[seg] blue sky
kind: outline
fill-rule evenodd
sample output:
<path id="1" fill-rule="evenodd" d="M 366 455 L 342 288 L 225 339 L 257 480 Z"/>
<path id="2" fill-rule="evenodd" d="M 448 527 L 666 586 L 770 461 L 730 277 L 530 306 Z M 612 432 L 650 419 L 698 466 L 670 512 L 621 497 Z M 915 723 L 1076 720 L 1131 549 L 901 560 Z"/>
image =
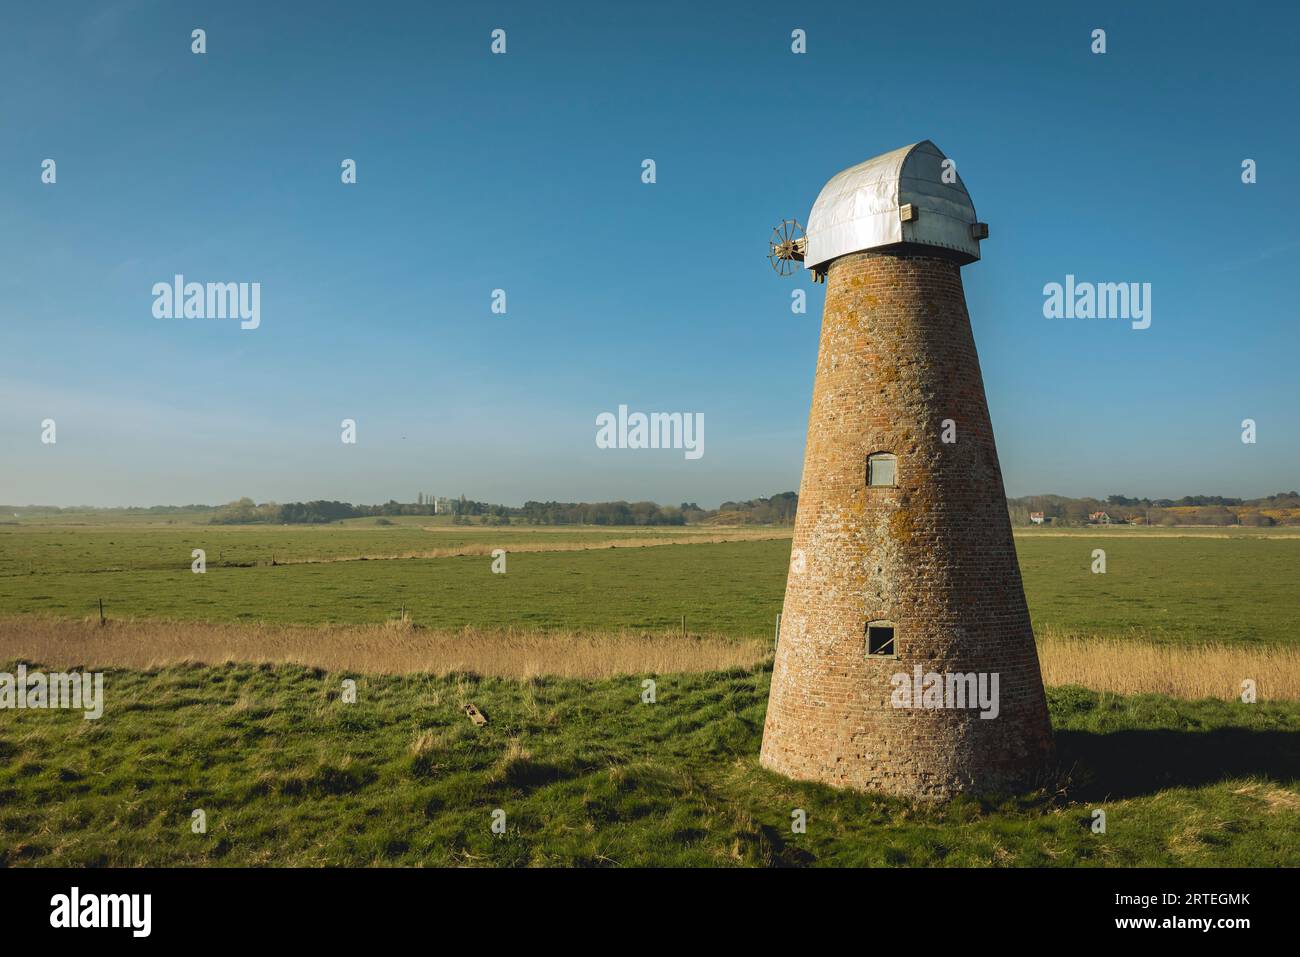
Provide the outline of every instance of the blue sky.
<path id="1" fill-rule="evenodd" d="M 928 137 L 954 158 L 992 237 L 964 277 L 1008 493 L 1253 496 L 1300 486 L 1295 280 L 1298 254 L 1296 14 L 1248 4 L 928 4 L 923 16 L 907 5 L 677 4 L 194 4 L 144 1 L 14 9 L 0 38 L 0 203 L 6 224 L 0 238 L 0 502 L 105 505 L 271 500 L 413 500 L 419 490 L 495 501 L 641 499 L 708 504 L 798 488 L 823 294 L 805 278 L 778 279 L 764 257 L 772 225 L 807 211 L 830 175 L 876 154 Z M 261 282 L 262 326 L 154 319 L 151 288 L 179 273 L 196 280 Z M 1043 286 L 1070 273 L 1082 280 L 1152 283 L 1152 325 L 1043 318 Z M 618 408 L 704 413 L 706 454 L 596 449 L 595 416 Z M 796 284 L 810 290 L 807 316 L 788 308 Z M 488 52 L 494 27 L 507 30 L 507 55 Z M 342 159 L 358 161 L 358 184 L 340 184 Z M 357 445 L 339 442 L 342 418 L 357 420 Z M 808 53 L 790 53 L 791 29 L 807 30 Z M 1258 161 L 1258 184 L 1241 184 L 1242 159 Z M 492 289 L 507 290 L 507 315 L 490 313 Z M 189 52 L 193 28 L 207 30 L 207 54 Z M 1258 421 L 1258 444 L 1239 441 L 1245 417 Z M 1090 53 L 1090 32 L 1106 29 L 1108 53 Z M 42 419 L 57 421 L 57 444 L 40 443 Z M 44 158 L 57 160 L 57 184 L 39 182 Z M 656 160 L 657 183 L 641 183 L 642 159 Z"/>

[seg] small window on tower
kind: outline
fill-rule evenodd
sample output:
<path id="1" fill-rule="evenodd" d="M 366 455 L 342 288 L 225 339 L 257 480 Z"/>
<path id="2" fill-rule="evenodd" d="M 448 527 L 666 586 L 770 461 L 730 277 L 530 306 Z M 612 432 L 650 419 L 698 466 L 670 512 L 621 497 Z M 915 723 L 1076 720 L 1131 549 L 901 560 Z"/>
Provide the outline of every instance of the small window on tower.
<path id="1" fill-rule="evenodd" d="M 897 485 L 897 474 L 896 455 L 881 452 L 870 455 L 867 461 L 867 485 L 874 487 L 893 487 Z"/>
<path id="2" fill-rule="evenodd" d="M 895 628 L 893 622 L 883 621 L 875 621 L 867 624 L 867 657 L 896 657 L 895 634 Z"/>

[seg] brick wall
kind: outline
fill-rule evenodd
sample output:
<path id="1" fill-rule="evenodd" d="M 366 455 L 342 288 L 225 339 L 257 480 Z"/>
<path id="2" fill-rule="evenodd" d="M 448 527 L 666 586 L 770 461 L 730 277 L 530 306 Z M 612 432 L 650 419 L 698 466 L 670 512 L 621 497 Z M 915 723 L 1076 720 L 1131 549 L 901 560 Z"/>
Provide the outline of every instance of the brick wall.
<path id="1" fill-rule="evenodd" d="M 792 555 L 761 753 L 761 764 L 790 777 L 927 798 L 1023 788 L 1037 780 L 1052 754 L 1051 732 L 987 405 L 958 265 L 941 257 L 865 252 L 839 258 L 830 267 Z M 999 715 L 984 720 L 977 709 L 904 709 L 891 706 L 891 676 L 920 664 L 924 672 L 999 673 Z M 868 658 L 864 626 L 874 619 L 894 622 L 897 658 Z M 897 455 L 897 487 L 866 487 L 866 458 L 879 451 Z M 956 443 L 940 440 L 945 418 L 956 422 Z"/>

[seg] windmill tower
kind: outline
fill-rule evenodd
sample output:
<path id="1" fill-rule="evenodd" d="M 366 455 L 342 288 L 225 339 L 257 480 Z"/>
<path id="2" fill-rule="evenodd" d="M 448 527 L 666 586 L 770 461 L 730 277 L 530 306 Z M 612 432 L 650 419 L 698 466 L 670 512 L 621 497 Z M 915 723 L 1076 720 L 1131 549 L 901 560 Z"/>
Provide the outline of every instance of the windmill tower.
<path id="1" fill-rule="evenodd" d="M 960 267 L 980 259 L 979 241 L 988 235 L 956 170 L 933 143 L 925 141 L 874 158 L 833 176 L 814 203 L 805 236 L 796 221 L 778 227 L 770 247 L 773 266 L 781 275 L 800 259 L 827 288 L 793 546 L 761 752 L 762 765 L 793 778 L 922 798 L 1020 789 L 1036 781 L 1052 755 L 1051 730 L 976 349 L 965 302 Z"/>

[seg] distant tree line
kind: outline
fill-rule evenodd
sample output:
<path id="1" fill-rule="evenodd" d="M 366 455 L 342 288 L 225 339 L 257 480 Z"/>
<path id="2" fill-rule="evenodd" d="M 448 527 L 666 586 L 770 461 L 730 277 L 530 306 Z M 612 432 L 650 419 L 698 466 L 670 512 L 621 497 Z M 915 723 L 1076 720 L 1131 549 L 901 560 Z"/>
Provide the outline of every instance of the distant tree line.
<path id="1" fill-rule="evenodd" d="M 792 524 L 797 506 L 797 493 L 785 492 L 774 496 L 738 502 L 725 501 L 719 509 L 702 509 L 696 503 L 662 506 L 652 502 L 623 502 L 572 503 L 527 501 L 522 507 L 498 505 L 461 498 L 452 502 L 452 524 L 478 524 L 501 525 L 516 523 L 539 525 L 678 526 L 689 524 Z M 350 518 L 435 515 L 434 505 L 390 502 L 379 505 L 354 505 L 343 502 L 322 500 L 281 504 L 256 502 L 246 497 L 213 509 L 211 524 L 323 524 Z"/>
<path id="2" fill-rule="evenodd" d="M 686 524 L 686 517 L 680 507 L 662 506 L 652 502 L 628 502 L 624 501 L 593 503 L 572 503 L 527 501 L 524 505 L 519 517 L 528 524 L 547 525 L 572 524 L 656 526 Z"/>
<path id="3" fill-rule="evenodd" d="M 255 503 L 252 499 L 245 497 L 217 508 L 209 522 L 213 524 L 241 524 L 264 523 L 287 524 L 323 524 L 350 518 L 402 516 L 406 515 L 429 516 L 436 514 L 434 504 L 409 504 L 392 501 L 377 505 L 354 505 L 346 502 L 319 500 L 281 504 L 273 503 Z M 462 498 L 453 504 L 453 521 L 460 519 L 467 521 L 470 516 L 480 516 L 483 520 L 502 519 L 508 524 L 511 508 L 466 500 Z"/>
<path id="4" fill-rule="evenodd" d="M 519 507 L 475 501 L 462 497 L 451 501 L 451 523 L 501 525 L 516 523 L 540 525 L 664 526 L 753 524 L 792 525 L 799 504 L 796 492 L 783 492 L 767 498 L 723 502 L 717 509 L 706 509 L 691 501 L 673 505 L 627 501 L 576 503 L 529 501 Z M 1111 522 L 1167 526 L 1300 525 L 1300 492 L 1290 491 L 1255 499 L 1205 495 L 1153 499 L 1115 494 L 1102 499 L 1048 495 L 1026 496 L 1006 500 L 1014 525 L 1030 525 L 1032 513 L 1043 513 L 1045 524 L 1072 526 L 1089 525 L 1092 516 L 1103 511 Z M 40 508 L 41 513 L 80 512 L 113 512 L 166 515 L 174 512 L 207 513 L 212 524 L 323 524 L 351 518 L 389 519 L 398 516 L 444 516 L 447 503 L 436 514 L 434 505 L 395 502 L 367 506 L 328 500 L 286 503 L 257 503 L 247 497 L 219 506 L 204 505 L 133 507 L 120 509 Z M 4 511 L 23 511 L 34 507 L 0 506 Z"/>
<path id="5" fill-rule="evenodd" d="M 1211 495 L 1186 496 L 1179 499 L 1153 499 L 1110 494 L 1103 500 L 1092 498 L 1074 498 L 1052 495 L 1030 496 L 1008 499 L 1008 509 L 1014 525 L 1030 525 L 1032 513 L 1043 513 L 1045 524 L 1076 526 L 1089 524 L 1091 515 L 1104 512 L 1112 523 L 1139 524 L 1168 527 L 1185 526 L 1253 526 L 1300 525 L 1300 494 L 1292 490 L 1257 499 L 1245 499 Z"/>
<path id="6" fill-rule="evenodd" d="M 643 501 L 637 502 L 569 503 L 528 501 L 521 509 L 509 509 L 510 516 L 525 523 L 546 525 L 567 524 L 654 526 L 677 526 L 691 524 L 793 524 L 798 498 L 795 492 L 783 492 L 768 498 L 760 498 L 739 502 L 727 501 L 716 509 L 704 509 L 694 502 L 684 502 L 675 506 Z"/>
<path id="7" fill-rule="evenodd" d="M 793 524 L 798 504 L 798 495 L 794 492 L 783 492 L 766 499 L 756 499 L 739 502 L 723 502 L 717 511 L 719 520 L 728 519 L 734 515 L 737 523 L 754 524 Z"/>

